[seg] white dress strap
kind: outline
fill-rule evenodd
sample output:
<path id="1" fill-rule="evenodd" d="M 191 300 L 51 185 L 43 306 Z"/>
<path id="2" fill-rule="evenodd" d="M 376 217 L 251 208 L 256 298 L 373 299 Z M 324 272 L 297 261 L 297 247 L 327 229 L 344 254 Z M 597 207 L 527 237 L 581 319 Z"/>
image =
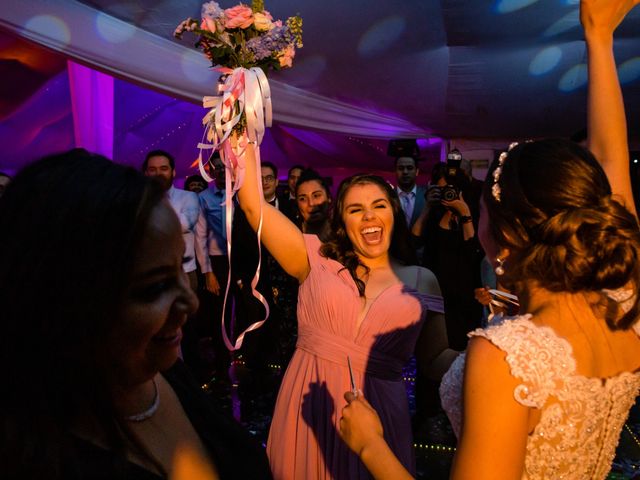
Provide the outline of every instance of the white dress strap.
<path id="1" fill-rule="evenodd" d="M 522 381 L 514 390 L 514 398 L 520 403 L 528 407 L 541 408 L 546 402 L 549 395 L 561 388 L 562 379 L 575 373 L 576 364 L 572 354 L 572 346 L 564 339 L 559 337 L 550 327 L 538 326 L 531 322 L 531 315 L 527 314 L 484 329 L 478 329 L 470 333 L 469 336 L 484 337 L 500 349 L 506 353 L 506 360 L 514 377 Z"/>

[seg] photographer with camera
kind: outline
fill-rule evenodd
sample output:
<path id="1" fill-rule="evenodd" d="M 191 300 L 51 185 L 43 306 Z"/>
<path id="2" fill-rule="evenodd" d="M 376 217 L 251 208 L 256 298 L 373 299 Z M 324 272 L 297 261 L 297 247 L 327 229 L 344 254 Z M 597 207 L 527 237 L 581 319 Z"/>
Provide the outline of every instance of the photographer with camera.
<path id="1" fill-rule="evenodd" d="M 479 265 L 483 256 L 476 237 L 477 209 L 472 208 L 465 199 L 473 197 L 470 179 L 460 167 L 462 157 L 458 151 L 451 151 L 447 163 L 438 163 L 433 168 L 430 184 L 425 193 L 425 205 L 412 230 L 415 243 L 424 247 L 422 265 L 433 271 L 441 287 L 445 309 L 445 320 L 449 345 L 451 349 L 462 351 L 466 348 L 467 332 L 479 326 L 482 316 L 482 306 L 474 299 L 474 289 L 481 286 Z M 429 341 L 427 334 L 420 336 L 415 349 L 417 365 L 416 396 L 416 415 L 414 419 L 414 435 L 419 439 L 433 430 L 430 425 L 431 420 L 440 410 L 439 388 L 441 377 L 430 372 L 428 360 L 423 358 L 424 344 Z"/>
<path id="2" fill-rule="evenodd" d="M 477 210 L 467 203 L 466 198 L 473 198 L 470 178 L 459 168 L 462 157 L 458 151 L 454 150 L 448 155 L 447 164 L 437 164 L 433 169 L 429 188 L 427 189 L 425 207 L 413 227 L 412 232 L 424 246 L 423 265 L 434 272 L 441 286 L 445 303 L 445 313 L 450 347 L 459 350 L 464 350 L 467 343 L 466 333 L 479 326 L 482 313 L 481 307 L 474 297 L 474 289 L 482 286 L 480 280 L 480 264 L 483 254 L 477 239 L 476 232 L 477 219 L 474 214 Z"/>

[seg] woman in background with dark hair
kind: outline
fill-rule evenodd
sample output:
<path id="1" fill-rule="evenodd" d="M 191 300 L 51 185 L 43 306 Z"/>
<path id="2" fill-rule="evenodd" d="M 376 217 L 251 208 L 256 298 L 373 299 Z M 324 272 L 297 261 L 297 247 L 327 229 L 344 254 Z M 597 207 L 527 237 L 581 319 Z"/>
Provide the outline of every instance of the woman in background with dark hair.
<path id="1" fill-rule="evenodd" d="M 306 234 L 315 234 L 323 241 L 329 240 L 332 235 L 330 223 L 331 215 L 331 202 L 332 200 L 328 185 L 325 179 L 318 174 L 315 170 L 309 168 L 302 171 L 297 181 L 295 194 L 296 198 L 296 204 L 301 220 L 301 230 Z"/>
<path id="2" fill-rule="evenodd" d="M 178 358 L 182 325 L 199 304 L 182 269 L 184 247 L 180 225 L 159 184 L 130 169 L 80 149 L 34 162 L 17 175 L 0 203 L 0 304 L 2 308 L 0 346 L 3 392 L 0 398 L 0 477 L 11 478 L 79 479 L 84 478 L 166 478 L 172 471 L 180 450 L 207 459 L 213 478 L 270 478 L 264 454 L 237 424 L 219 415 L 193 381 Z"/>
<path id="3" fill-rule="evenodd" d="M 412 265 L 415 261 L 404 219 L 396 193 L 382 178 L 371 175 L 358 175 L 345 180 L 339 190 L 333 217 L 334 239 L 323 245 L 316 235 L 304 235 L 282 214 L 264 202 L 255 182 L 255 161 L 251 145 L 247 150 L 247 170 L 244 183 L 239 193 L 240 204 L 253 227 L 257 228 L 261 210 L 263 215 L 262 241 L 286 271 L 299 280 L 297 348 L 284 376 L 273 417 L 267 450 L 275 479 L 360 478 L 367 475 L 363 465 L 340 439 L 338 433 L 338 418 L 344 390 L 350 388 L 349 358 L 355 382 L 379 409 L 391 448 L 410 471 L 414 468 L 408 403 L 401 375 L 403 365 L 409 359 L 421 328 L 433 329 L 433 357 L 447 357 L 445 332 L 433 326 L 442 323 L 440 293 L 434 276 L 428 270 Z"/>
<path id="4" fill-rule="evenodd" d="M 450 176 L 447 164 L 439 163 L 434 166 L 423 212 L 413 226 L 413 233 L 420 236 L 420 241 L 425 244 L 422 265 L 434 272 L 441 288 L 444 300 L 447 333 L 450 346 L 458 350 L 465 350 L 468 341 L 467 333 L 481 325 L 482 307 L 475 299 L 474 290 L 481 286 L 480 275 L 480 266 L 483 256 L 476 234 L 477 215 L 472 216 L 472 210 L 465 200 L 471 196 L 471 181 L 461 169 L 456 169 L 454 174 Z M 454 185 L 458 190 L 458 197 L 447 201 L 441 194 L 448 185 Z"/>

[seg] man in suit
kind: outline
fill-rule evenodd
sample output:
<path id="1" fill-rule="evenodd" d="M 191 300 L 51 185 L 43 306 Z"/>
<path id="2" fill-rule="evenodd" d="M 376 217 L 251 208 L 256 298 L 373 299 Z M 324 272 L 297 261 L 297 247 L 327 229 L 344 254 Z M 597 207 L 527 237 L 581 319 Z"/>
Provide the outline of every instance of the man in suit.
<path id="1" fill-rule="evenodd" d="M 425 187 L 420 187 L 416 185 L 416 179 L 419 172 L 415 157 L 397 157 L 395 163 L 395 167 L 397 182 L 397 192 L 399 196 L 402 209 L 405 215 L 407 223 L 410 230 L 422 211 L 425 203 Z"/>

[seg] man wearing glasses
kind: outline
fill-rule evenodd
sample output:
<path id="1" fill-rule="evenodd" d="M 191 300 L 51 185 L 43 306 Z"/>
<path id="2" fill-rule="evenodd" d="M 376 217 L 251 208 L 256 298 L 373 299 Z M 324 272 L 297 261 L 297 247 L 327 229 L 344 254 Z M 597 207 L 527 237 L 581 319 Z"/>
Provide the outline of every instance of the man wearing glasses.
<path id="1" fill-rule="evenodd" d="M 278 185 L 277 168 L 272 162 L 263 162 L 261 168 L 263 194 L 266 201 L 280 210 L 281 210 L 281 199 L 278 198 L 276 194 L 276 189 Z"/>

